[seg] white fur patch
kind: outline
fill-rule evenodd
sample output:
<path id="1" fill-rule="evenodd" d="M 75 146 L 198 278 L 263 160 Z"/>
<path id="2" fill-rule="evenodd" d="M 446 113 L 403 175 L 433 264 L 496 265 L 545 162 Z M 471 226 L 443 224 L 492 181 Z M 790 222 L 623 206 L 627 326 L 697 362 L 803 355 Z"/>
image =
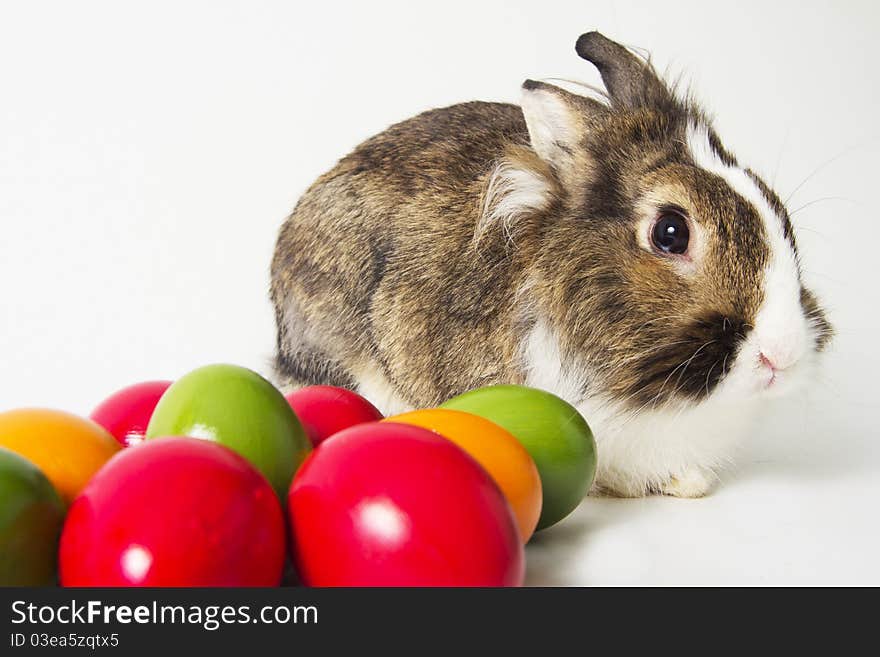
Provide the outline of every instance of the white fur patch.
<path id="1" fill-rule="evenodd" d="M 576 407 L 591 427 L 598 446 L 596 485 L 622 495 L 640 496 L 651 490 L 692 497 L 704 493 L 714 479 L 713 474 L 731 461 L 737 445 L 748 430 L 757 407 L 755 398 L 738 403 L 721 402 L 710 399 L 698 405 L 687 403 L 678 408 L 648 406 L 634 412 L 624 409 L 619 403 L 604 396 L 599 388 L 590 384 L 590 369 L 563 360 L 556 335 L 545 319 L 539 318 L 522 345 L 527 376 L 525 385 L 546 390 L 564 399 Z M 673 479 L 681 483 L 675 488 Z"/>
<path id="2" fill-rule="evenodd" d="M 580 120 L 566 101 L 558 94 L 545 88 L 522 89 L 521 106 L 527 126 L 532 147 L 543 160 L 556 164 L 571 161 L 571 149 L 576 146 L 580 138 Z"/>
<path id="3" fill-rule="evenodd" d="M 550 391 L 573 405 L 577 405 L 584 397 L 585 374 L 575 375 L 573 364 L 564 363 L 556 337 L 545 320 L 538 319 L 529 333 L 523 347 L 523 360 L 526 372 L 526 385 Z"/>
<path id="4" fill-rule="evenodd" d="M 809 335 L 813 327 L 805 316 L 800 303 L 800 278 L 795 252 L 784 235 L 782 220 L 775 212 L 751 177 L 741 168 L 725 164 L 716 154 L 710 144 L 706 127 L 701 125 L 689 125 L 687 141 L 697 166 L 723 178 L 731 188 L 752 205 L 762 220 L 770 254 L 763 278 L 764 299 L 755 318 L 755 325 L 742 346 L 731 371 L 719 387 L 719 394 L 749 395 L 766 387 L 768 376 L 767 370 L 759 364 L 761 352 L 776 364 L 779 370 L 773 385 L 774 392 L 794 384 L 796 379 L 803 379 L 804 357 L 809 354 Z"/>
<path id="5" fill-rule="evenodd" d="M 475 242 L 493 225 L 500 223 L 507 241 L 512 243 L 515 230 L 515 223 L 518 219 L 549 207 L 553 193 L 553 186 L 543 175 L 528 168 L 525 168 L 503 159 L 495 168 L 490 177 L 485 197 L 483 211 L 476 228 Z"/>
<path id="6" fill-rule="evenodd" d="M 366 368 L 354 375 L 357 382 L 357 392 L 364 397 L 380 410 L 386 416 L 396 415 L 411 410 L 411 406 L 401 397 L 383 374 L 374 368 Z"/>

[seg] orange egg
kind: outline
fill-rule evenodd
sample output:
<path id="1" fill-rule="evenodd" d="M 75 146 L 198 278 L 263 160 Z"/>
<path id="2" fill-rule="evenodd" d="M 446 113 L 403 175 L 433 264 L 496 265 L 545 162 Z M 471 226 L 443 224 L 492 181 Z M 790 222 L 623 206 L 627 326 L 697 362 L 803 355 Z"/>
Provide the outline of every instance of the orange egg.
<path id="1" fill-rule="evenodd" d="M 428 429 L 443 436 L 456 444 L 473 457 L 492 476 L 507 499 L 514 513 L 522 541 L 527 542 L 535 529 L 542 509 L 542 488 L 536 465 L 526 450 L 513 435 L 493 422 L 466 412 L 447 409 L 426 409 L 409 412 L 388 418 L 382 421 L 410 424 Z"/>
<path id="2" fill-rule="evenodd" d="M 66 503 L 70 503 L 97 470 L 122 447 L 106 430 L 92 421 L 63 411 L 44 409 L 17 409 L 0 413 L 0 446 L 18 453 L 38 466 L 54 486 Z"/>

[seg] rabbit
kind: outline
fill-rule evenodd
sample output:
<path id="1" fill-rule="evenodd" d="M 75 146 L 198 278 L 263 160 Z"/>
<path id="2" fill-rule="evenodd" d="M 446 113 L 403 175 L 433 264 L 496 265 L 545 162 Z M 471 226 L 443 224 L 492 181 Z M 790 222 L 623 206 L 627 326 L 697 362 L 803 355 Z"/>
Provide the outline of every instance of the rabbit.
<path id="1" fill-rule="evenodd" d="M 495 384 L 519 384 L 544 389 L 568 401 L 588 420 L 597 441 L 598 463 L 593 492 L 628 497 L 661 494 L 690 498 L 703 496 L 714 487 L 719 470 L 731 461 L 763 403 L 807 380 L 834 332 L 816 296 L 804 286 L 793 226 L 784 204 L 768 184 L 724 147 L 705 112 L 659 78 L 648 60 L 595 31 L 577 39 L 576 54 L 598 67 L 605 89 L 579 94 L 541 81 L 524 81 L 520 105 L 472 101 L 426 112 L 395 125 L 358 146 L 305 192 L 280 230 L 271 266 L 271 295 L 277 322 L 276 376 L 286 388 L 322 383 L 355 389 L 388 414 L 437 405 L 463 391 Z"/>

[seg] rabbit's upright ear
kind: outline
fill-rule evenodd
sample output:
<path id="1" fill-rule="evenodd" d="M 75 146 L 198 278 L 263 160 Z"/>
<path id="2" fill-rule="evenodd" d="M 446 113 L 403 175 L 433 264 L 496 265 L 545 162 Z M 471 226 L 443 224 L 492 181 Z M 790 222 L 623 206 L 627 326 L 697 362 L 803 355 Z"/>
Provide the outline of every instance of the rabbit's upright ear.
<path id="1" fill-rule="evenodd" d="M 592 123 L 598 116 L 609 112 L 607 107 L 595 100 L 574 94 L 553 85 L 526 79 L 522 87 L 521 106 L 528 130 L 532 148 L 542 160 L 550 164 L 564 182 L 577 173 L 578 167 L 583 166 L 587 152 L 584 143 Z"/>
<path id="2" fill-rule="evenodd" d="M 576 50 L 579 56 L 594 64 L 600 73 L 613 106 L 624 108 L 650 107 L 666 108 L 673 99 L 668 89 L 648 61 L 639 57 L 622 45 L 609 39 L 600 33 L 593 31 L 580 36 L 576 44 Z"/>

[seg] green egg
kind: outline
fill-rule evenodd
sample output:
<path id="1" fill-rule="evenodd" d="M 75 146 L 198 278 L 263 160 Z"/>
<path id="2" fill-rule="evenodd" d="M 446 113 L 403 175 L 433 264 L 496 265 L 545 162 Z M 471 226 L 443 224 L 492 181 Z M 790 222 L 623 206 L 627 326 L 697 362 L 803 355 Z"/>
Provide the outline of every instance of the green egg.
<path id="1" fill-rule="evenodd" d="M 534 460 L 541 478 L 543 493 L 543 506 L 537 529 L 545 529 L 560 521 L 578 506 L 591 486 L 596 471 L 596 445 L 588 424 L 573 406 L 551 393 L 529 387 L 510 385 L 498 385 L 469 391 L 444 403 L 441 407 L 469 412 L 486 418 L 505 428 L 519 440 Z"/>
<path id="2" fill-rule="evenodd" d="M 59 495 L 42 471 L 30 461 L 7 449 L 0 447 L 0 586 L 47 586 L 56 584 L 57 555 L 59 538 L 65 514 L 65 507 Z"/>
<path id="3" fill-rule="evenodd" d="M 218 364 L 196 369 L 173 383 L 160 399 L 147 428 L 146 439 L 153 439 L 165 436 L 187 436 L 214 441 L 232 449 L 246 458 L 266 477 L 281 499 L 285 500 L 293 475 L 310 450 L 311 444 L 287 401 L 272 384 L 252 370 L 232 365 Z"/>

